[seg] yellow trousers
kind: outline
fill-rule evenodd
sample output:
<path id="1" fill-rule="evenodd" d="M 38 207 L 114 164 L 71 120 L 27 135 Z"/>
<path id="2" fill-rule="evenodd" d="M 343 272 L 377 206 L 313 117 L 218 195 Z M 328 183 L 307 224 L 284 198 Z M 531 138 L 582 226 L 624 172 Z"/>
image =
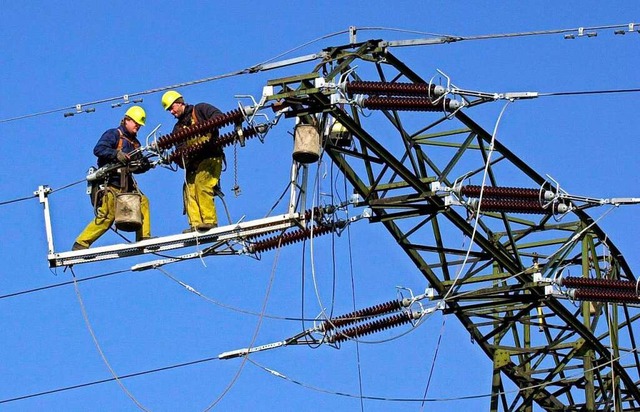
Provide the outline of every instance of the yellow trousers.
<path id="1" fill-rule="evenodd" d="M 76 239 L 75 242 L 83 246 L 89 247 L 94 242 L 110 228 L 115 219 L 115 201 L 116 197 L 122 190 L 109 187 L 102 198 L 102 202 L 97 211 L 96 217 L 89 223 Z M 151 237 L 149 204 L 148 199 L 145 195 L 141 194 L 141 201 L 142 227 L 136 233 L 136 241 Z"/>
<path id="2" fill-rule="evenodd" d="M 214 188 L 219 182 L 222 169 L 222 158 L 219 157 L 203 159 L 196 168 L 188 170 L 186 176 L 186 182 L 183 188 L 183 196 L 186 212 L 190 226 L 195 227 L 202 223 L 217 225 L 217 217 L 214 199 Z"/>

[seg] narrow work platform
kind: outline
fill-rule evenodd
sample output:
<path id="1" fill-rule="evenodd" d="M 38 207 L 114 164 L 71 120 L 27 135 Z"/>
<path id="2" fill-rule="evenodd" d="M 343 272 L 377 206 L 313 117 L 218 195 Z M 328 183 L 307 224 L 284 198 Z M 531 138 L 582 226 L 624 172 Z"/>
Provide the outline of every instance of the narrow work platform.
<path id="1" fill-rule="evenodd" d="M 303 223 L 304 217 L 297 213 L 292 213 L 214 228 L 205 232 L 194 232 L 150 239 L 134 243 L 104 246 L 82 250 L 57 253 L 49 253 L 48 258 L 50 268 L 80 264 L 140 255 L 208 244 L 216 242 L 241 241 L 247 238 L 261 235 L 267 233 L 286 229 Z"/>

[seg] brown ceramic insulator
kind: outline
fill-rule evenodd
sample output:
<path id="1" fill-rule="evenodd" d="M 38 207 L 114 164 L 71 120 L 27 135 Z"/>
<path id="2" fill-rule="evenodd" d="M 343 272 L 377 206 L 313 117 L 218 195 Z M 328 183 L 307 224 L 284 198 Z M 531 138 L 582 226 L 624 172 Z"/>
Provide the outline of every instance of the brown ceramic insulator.
<path id="1" fill-rule="evenodd" d="M 324 215 L 325 211 L 324 208 L 320 207 L 315 207 L 315 208 L 307 210 L 304 212 L 304 216 L 305 220 L 307 220 L 311 219 L 312 215 L 316 220 L 320 218 Z"/>
<path id="2" fill-rule="evenodd" d="M 350 94 L 384 95 L 409 96 L 428 96 L 433 93 L 436 85 L 431 85 L 424 83 L 393 83 L 385 82 L 363 81 L 354 81 L 346 84 L 346 92 Z"/>
<path id="3" fill-rule="evenodd" d="M 356 338 L 394 327 L 411 322 L 411 317 L 405 312 L 397 314 L 360 325 L 344 330 L 336 330 L 335 333 L 327 338 L 327 343 L 338 343 L 350 339 Z"/>
<path id="4" fill-rule="evenodd" d="M 169 161 L 177 163 L 182 162 L 183 157 L 186 161 L 191 157 L 197 155 L 202 150 L 211 150 L 218 147 L 226 147 L 230 145 L 238 139 L 238 135 L 237 131 L 232 131 L 217 138 L 212 142 L 203 142 L 197 143 L 184 147 L 180 147 L 168 156 Z M 242 128 L 244 140 L 257 136 L 258 132 L 253 128 Z"/>
<path id="5" fill-rule="evenodd" d="M 370 97 L 362 100 L 362 107 L 374 110 L 388 110 L 411 111 L 442 111 L 446 108 L 447 111 L 452 111 L 449 109 L 451 100 L 446 98 L 444 104 L 441 102 L 434 104 L 431 100 L 424 98 L 405 98 L 383 97 Z"/>
<path id="6" fill-rule="evenodd" d="M 332 329 L 361 321 L 369 318 L 396 311 L 402 307 L 401 302 L 397 300 L 393 300 L 367 308 L 362 309 L 331 319 L 325 321 L 320 325 L 321 331 L 328 331 Z"/>
<path id="7" fill-rule="evenodd" d="M 233 131 L 223 135 L 216 139 L 216 145 L 222 147 L 226 147 L 234 143 L 239 137 L 237 131 Z M 242 132 L 244 140 L 254 137 L 258 135 L 258 133 L 255 128 L 252 127 L 242 128 Z"/>
<path id="8" fill-rule="evenodd" d="M 571 277 L 560 278 L 559 283 L 563 286 L 575 288 L 591 288 L 612 289 L 632 291 L 635 292 L 637 287 L 636 283 L 634 282 L 620 280 L 599 278 L 600 279 L 593 278 Z"/>
<path id="9" fill-rule="evenodd" d="M 539 199 L 540 193 L 539 189 L 520 188 L 512 187 L 501 187 L 485 186 L 483 192 L 483 198 L 501 198 L 524 199 Z M 460 194 L 470 197 L 479 197 L 481 192 L 482 186 L 476 185 L 469 185 L 460 187 Z"/>
<path id="10" fill-rule="evenodd" d="M 640 303 L 640 297 L 634 292 L 625 291 L 617 289 L 605 289 L 587 288 L 585 289 L 575 289 L 573 296 L 574 299 L 581 300 L 601 302 L 634 303 Z"/>
<path id="11" fill-rule="evenodd" d="M 484 199 L 483 197 L 480 207 L 481 211 L 486 212 L 506 212 L 530 214 L 546 214 L 550 211 L 545 209 L 536 201 L 531 201 L 511 199 Z"/>
<path id="12" fill-rule="evenodd" d="M 202 122 L 196 124 L 176 131 L 167 135 L 163 136 L 158 139 L 157 144 L 160 149 L 166 149 L 175 144 L 181 143 L 189 138 L 202 134 L 209 133 L 217 129 L 233 123 L 239 122 L 243 119 L 243 115 L 241 109 L 235 109 L 231 111 Z"/>
<path id="13" fill-rule="evenodd" d="M 180 163 L 184 160 L 187 161 L 196 154 L 208 147 L 209 149 L 212 145 L 208 142 L 198 142 L 191 145 L 178 148 L 168 156 L 169 160 L 176 163 Z"/>
<path id="14" fill-rule="evenodd" d="M 302 241 L 310 237 L 312 233 L 310 229 L 301 229 L 270 238 L 262 241 L 259 241 L 247 247 L 247 250 L 251 253 L 257 253 L 274 249 L 278 247 L 285 246 Z M 335 229 L 330 226 L 319 226 L 313 228 L 313 236 L 315 237 L 329 233 Z"/>

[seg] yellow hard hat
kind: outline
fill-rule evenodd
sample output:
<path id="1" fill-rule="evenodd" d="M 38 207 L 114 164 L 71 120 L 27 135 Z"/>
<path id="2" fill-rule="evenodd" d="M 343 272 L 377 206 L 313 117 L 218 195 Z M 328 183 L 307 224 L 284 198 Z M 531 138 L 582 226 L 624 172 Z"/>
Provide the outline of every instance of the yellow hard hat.
<path id="1" fill-rule="evenodd" d="M 179 93 L 173 90 L 169 90 L 163 94 L 161 101 L 164 110 L 169 110 L 172 105 L 177 99 L 182 97 L 183 96 Z"/>
<path id="2" fill-rule="evenodd" d="M 138 106 L 132 106 L 126 111 L 125 115 L 133 120 L 138 124 L 141 126 L 144 126 L 146 121 L 146 115 L 145 111 L 142 107 Z"/>

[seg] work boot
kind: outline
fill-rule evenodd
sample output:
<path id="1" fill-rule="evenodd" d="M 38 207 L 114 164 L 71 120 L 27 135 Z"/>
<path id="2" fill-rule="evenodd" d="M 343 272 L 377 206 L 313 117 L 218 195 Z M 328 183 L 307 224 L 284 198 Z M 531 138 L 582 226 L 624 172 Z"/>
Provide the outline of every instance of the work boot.
<path id="1" fill-rule="evenodd" d="M 73 243 L 71 250 L 74 251 L 83 250 L 88 248 L 88 246 L 85 246 L 76 242 Z"/>
<path id="2" fill-rule="evenodd" d="M 190 233 L 195 231 L 195 228 L 194 227 L 190 227 L 182 231 L 183 235 L 184 234 Z"/>
<path id="3" fill-rule="evenodd" d="M 196 229 L 199 231 L 207 231 L 218 226 L 217 225 L 216 223 L 201 223 L 197 225 Z"/>

